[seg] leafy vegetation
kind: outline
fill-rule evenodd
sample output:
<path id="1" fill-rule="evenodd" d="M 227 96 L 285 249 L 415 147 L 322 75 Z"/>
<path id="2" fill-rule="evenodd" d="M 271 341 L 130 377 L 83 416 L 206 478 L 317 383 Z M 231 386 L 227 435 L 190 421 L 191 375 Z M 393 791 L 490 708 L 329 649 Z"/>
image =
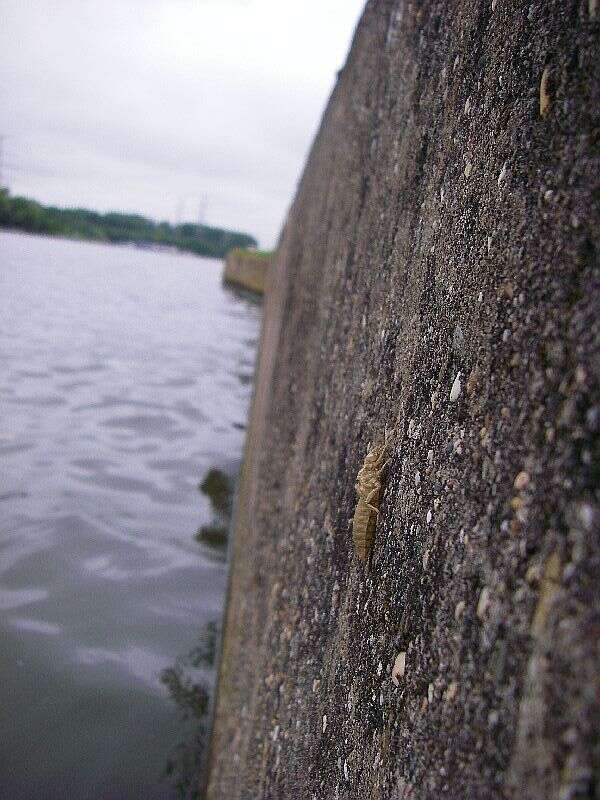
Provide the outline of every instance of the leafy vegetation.
<path id="1" fill-rule="evenodd" d="M 173 226 L 167 222 L 156 222 L 140 215 L 111 212 L 104 214 L 84 209 L 64 209 L 44 205 L 23 197 L 12 197 L 6 188 L 0 188 L 0 227 L 22 230 L 27 232 L 114 243 L 134 243 L 142 245 L 158 245 L 169 246 L 199 255 L 218 258 L 224 257 L 231 249 L 257 246 L 256 240 L 251 235 L 190 223 L 185 223 Z"/>
<path id="2" fill-rule="evenodd" d="M 246 260 L 253 260 L 253 261 L 267 264 L 272 258 L 274 254 L 273 251 L 260 250 L 256 249 L 248 249 L 248 246 L 239 246 L 233 249 L 232 254 L 241 256 Z"/>

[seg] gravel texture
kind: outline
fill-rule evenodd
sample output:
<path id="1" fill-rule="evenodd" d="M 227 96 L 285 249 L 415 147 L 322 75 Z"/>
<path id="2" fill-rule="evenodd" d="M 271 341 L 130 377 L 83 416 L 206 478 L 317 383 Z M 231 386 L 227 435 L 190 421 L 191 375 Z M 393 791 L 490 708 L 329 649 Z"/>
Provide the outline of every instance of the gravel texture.
<path id="1" fill-rule="evenodd" d="M 266 303 L 260 363 L 237 511 L 208 793 L 210 800 L 273 798 L 542 798 L 600 798 L 600 389 L 600 69 L 600 4 L 594 0 L 408 2 L 376 0 L 368 4 L 325 114 L 282 235 Z M 354 483 L 369 446 L 382 442 L 387 429 L 390 445 L 373 550 L 365 566 L 354 553 L 351 524 L 357 500 Z"/>

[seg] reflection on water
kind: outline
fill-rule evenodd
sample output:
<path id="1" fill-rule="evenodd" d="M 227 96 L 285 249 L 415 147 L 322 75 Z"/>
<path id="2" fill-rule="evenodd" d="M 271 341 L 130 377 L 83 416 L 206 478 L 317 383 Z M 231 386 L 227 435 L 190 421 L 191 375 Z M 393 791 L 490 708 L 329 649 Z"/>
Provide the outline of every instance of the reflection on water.
<path id="1" fill-rule="evenodd" d="M 170 755 L 166 768 L 166 773 L 172 780 L 181 800 L 199 800 L 203 774 L 206 764 L 205 760 L 208 752 L 208 715 L 219 629 L 217 621 L 207 624 L 200 636 L 197 645 L 184 657 L 179 657 L 173 666 L 162 671 L 160 678 L 162 683 L 166 686 L 173 701 L 177 704 L 181 711 L 184 735 L 180 742 Z"/>
<path id="2" fill-rule="evenodd" d="M 233 496 L 233 479 L 220 469 L 212 468 L 207 474 L 199 487 L 200 492 L 209 498 L 215 512 L 219 513 L 228 517 L 230 515 Z"/>
<path id="3" fill-rule="evenodd" d="M 208 473 L 199 487 L 200 492 L 210 498 L 213 514 L 212 521 L 199 527 L 195 537 L 198 542 L 214 550 L 217 557 L 224 559 L 226 554 L 226 549 L 232 508 L 234 479 L 221 470 L 213 468 Z"/>
<path id="4" fill-rule="evenodd" d="M 167 761 L 166 775 L 171 778 L 181 800 L 200 800 L 208 749 L 208 716 L 211 693 L 213 687 L 216 650 L 220 627 L 218 618 L 205 625 L 195 646 L 184 656 L 178 656 L 173 665 L 162 671 L 160 678 L 182 713 L 183 737 Z M 237 473 L 228 474 L 219 468 L 211 468 L 198 487 L 199 491 L 209 498 L 214 516 L 213 523 L 199 527 L 195 540 L 213 549 L 217 558 L 224 560 L 232 510 L 234 489 Z"/>
<path id="5" fill-rule="evenodd" d="M 203 728 L 197 714 L 214 678 L 211 663 L 179 654 L 195 652 L 199 629 L 205 634 L 221 617 L 225 583 L 224 547 L 194 532 L 227 522 L 223 497 L 197 487 L 209 475 L 235 475 L 241 455 L 261 309 L 221 287 L 220 264 L 191 257 L 0 233 L 0 513 L 0 679 L 2 792 L 20 800 L 44 797 L 165 800 L 179 796 L 172 783 L 163 779 L 167 757 L 182 787 L 193 765 L 178 770 L 174 752 L 196 752 L 181 721 L 181 700 L 196 698 L 188 716 L 196 735 Z"/>

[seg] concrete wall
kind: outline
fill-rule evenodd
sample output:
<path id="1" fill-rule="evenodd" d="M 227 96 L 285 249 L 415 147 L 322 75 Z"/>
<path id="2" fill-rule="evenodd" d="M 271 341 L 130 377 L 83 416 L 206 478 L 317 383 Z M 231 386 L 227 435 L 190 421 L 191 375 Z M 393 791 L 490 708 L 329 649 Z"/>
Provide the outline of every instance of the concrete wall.
<path id="1" fill-rule="evenodd" d="M 599 457 L 600 404 L 599 143 L 600 106 L 598 6 L 594 1 L 369 1 L 313 147 L 282 237 L 265 312 L 260 361 L 236 521 L 208 794 L 209 798 L 593 798 L 599 791 L 600 536 Z M 366 566 L 355 555 L 351 533 L 356 477 L 370 442 L 382 441 L 386 427 L 392 438 L 372 556 Z"/>
<path id="2" fill-rule="evenodd" d="M 263 294 L 266 290 L 271 259 L 262 254 L 256 253 L 250 250 L 235 249 L 229 252 L 225 260 L 223 279 L 224 283 L 236 285 L 258 294 Z"/>

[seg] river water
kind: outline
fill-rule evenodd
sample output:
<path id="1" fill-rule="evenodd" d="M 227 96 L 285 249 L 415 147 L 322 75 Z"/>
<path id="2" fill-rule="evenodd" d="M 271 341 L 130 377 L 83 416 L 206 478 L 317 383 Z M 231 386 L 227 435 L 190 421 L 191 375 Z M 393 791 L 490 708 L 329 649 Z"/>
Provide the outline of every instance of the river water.
<path id="1" fill-rule="evenodd" d="M 197 489 L 211 468 L 233 476 L 241 459 L 260 321 L 260 307 L 221 286 L 221 262 L 187 256 L 0 232 L 0 797 L 15 800 L 116 800 L 178 797 L 177 780 L 186 792 L 206 705 L 203 690 L 212 680 L 210 636 L 222 613 L 226 574 L 224 548 L 196 540 L 198 528 L 221 520 L 223 508 Z"/>

